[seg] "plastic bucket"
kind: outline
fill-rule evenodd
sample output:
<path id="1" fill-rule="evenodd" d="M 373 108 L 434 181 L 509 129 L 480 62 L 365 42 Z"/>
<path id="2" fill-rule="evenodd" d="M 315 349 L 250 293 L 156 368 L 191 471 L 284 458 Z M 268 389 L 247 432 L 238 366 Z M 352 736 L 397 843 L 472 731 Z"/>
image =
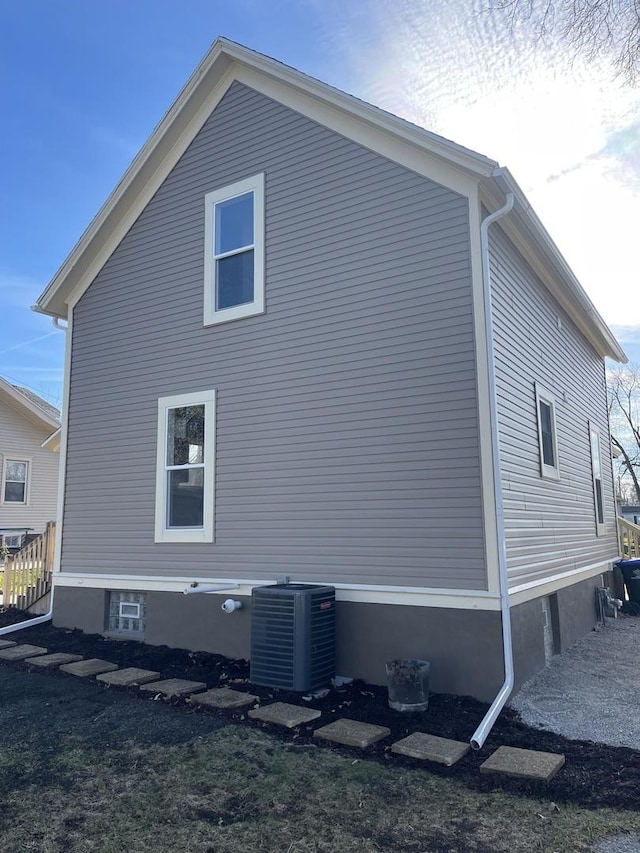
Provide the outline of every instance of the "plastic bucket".
<path id="1" fill-rule="evenodd" d="M 424 711 L 428 708 L 430 663 L 424 660 L 414 659 L 393 660 L 386 664 L 386 669 L 388 689 L 388 701 L 390 708 L 403 712 L 417 712 Z"/>
<path id="2" fill-rule="evenodd" d="M 621 560 L 615 563 L 616 567 L 620 568 L 622 572 L 627 593 L 629 600 L 640 605 L 640 559 L 636 558 L 635 559 Z"/>

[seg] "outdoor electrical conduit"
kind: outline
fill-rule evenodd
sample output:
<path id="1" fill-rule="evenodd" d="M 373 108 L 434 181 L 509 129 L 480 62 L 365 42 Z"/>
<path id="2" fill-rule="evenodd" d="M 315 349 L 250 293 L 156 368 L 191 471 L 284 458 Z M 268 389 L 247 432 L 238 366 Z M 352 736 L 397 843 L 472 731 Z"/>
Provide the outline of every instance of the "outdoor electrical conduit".
<path id="1" fill-rule="evenodd" d="M 210 593 L 229 590 L 234 590 L 239 588 L 239 585 L 231 583 L 225 584 L 210 584 L 208 585 L 195 583 L 183 590 L 183 594 L 185 595 L 201 593 Z"/>
<path id="2" fill-rule="evenodd" d="M 489 402 L 492 444 L 493 472 L 498 548 L 498 560 L 504 667 L 504 682 L 487 713 L 474 733 L 470 742 L 472 748 L 476 750 L 481 748 L 511 693 L 514 683 L 514 672 L 505 537 L 504 526 L 504 511 L 501 478 L 495 369 L 495 359 L 492 322 L 491 284 L 488 233 L 490 225 L 510 212 L 514 204 L 514 193 L 507 192 L 505 205 L 483 220 L 481 224 L 481 241 L 482 273 L 484 293 L 485 331 L 487 347 L 489 390 Z"/>

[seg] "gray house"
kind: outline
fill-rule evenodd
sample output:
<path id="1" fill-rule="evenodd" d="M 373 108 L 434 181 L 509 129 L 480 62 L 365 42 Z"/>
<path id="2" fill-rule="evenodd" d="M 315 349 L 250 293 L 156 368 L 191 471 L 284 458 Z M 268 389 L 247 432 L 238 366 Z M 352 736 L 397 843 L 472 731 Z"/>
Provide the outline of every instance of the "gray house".
<path id="1" fill-rule="evenodd" d="M 62 443 L 65 483 L 55 582 L 54 624 L 237 656 L 249 656 L 252 588 L 288 577 L 294 582 L 332 584 L 337 590 L 338 672 L 383 683 L 385 661 L 406 656 L 432 660 L 432 689 L 492 698 L 504 676 L 502 613 L 509 613 L 517 685 L 596 622 L 594 588 L 603 584 L 618 553 L 603 358 L 626 358 L 513 180 L 497 163 L 227 40 L 219 38 L 41 297 L 39 310 L 69 320 Z M 230 595 L 245 607 L 226 614 L 219 605 Z"/>
<path id="2" fill-rule="evenodd" d="M 60 426 L 58 410 L 29 389 L 15 385 L 0 377 L 0 553 L 17 551 L 28 536 L 44 532 L 47 522 L 56 518 L 57 510 L 59 457 L 56 452 L 56 433 Z"/>

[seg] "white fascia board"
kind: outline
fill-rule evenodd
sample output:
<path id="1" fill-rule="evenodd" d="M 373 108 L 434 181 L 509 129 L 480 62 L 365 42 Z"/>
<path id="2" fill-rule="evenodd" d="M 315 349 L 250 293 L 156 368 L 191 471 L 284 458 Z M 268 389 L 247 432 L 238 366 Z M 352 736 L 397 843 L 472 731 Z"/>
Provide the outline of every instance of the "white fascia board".
<path id="1" fill-rule="evenodd" d="M 479 174 L 443 154 L 444 146 L 428 146 L 418 128 L 345 94 L 329 89 L 333 96 L 330 100 L 314 92 L 312 84 L 295 86 L 285 80 L 266 76 L 258 70 L 241 66 L 234 72 L 234 79 L 374 152 L 466 197 L 476 194 L 479 179 L 486 176 L 486 169 Z M 317 87 L 329 88 L 316 81 L 310 81 Z M 492 170 L 497 165 L 490 160 Z M 380 121 L 380 115 L 389 121 Z"/>
<path id="2" fill-rule="evenodd" d="M 41 443 L 41 448 L 55 452 L 59 452 L 60 447 L 61 435 L 61 427 L 59 427 Z"/>
<path id="3" fill-rule="evenodd" d="M 515 198 L 514 213 L 500 221 L 499 226 L 514 244 L 520 253 L 531 266 L 548 290 L 589 341 L 599 355 L 608 357 L 620 363 L 627 363 L 627 357 L 552 239 L 508 169 L 500 167 L 495 172 L 491 182 L 481 182 L 481 192 L 483 199 L 492 208 L 502 206 L 507 191 L 513 193 Z"/>
<path id="4" fill-rule="evenodd" d="M 356 602 L 446 608 L 454 609 L 499 610 L 500 606 L 499 596 L 486 591 L 435 589 L 430 588 L 332 583 L 335 588 L 337 600 Z M 254 587 L 267 585 L 269 581 L 232 578 L 188 578 L 132 575 L 126 574 L 83 574 L 72 572 L 55 572 L 54 583 L 61 587 L 120 590 L 159 591 L 181 593 L 193 583 L 234 587 L 234 595 L 249 596 Z M 228 589 L 217 592 L 202 593 L 228 596 Z"/>
<path id="5" fill-rule="evenodd" d="M 439 164 L 432 177 L 439 182 L 446 181 L 446 175 L 459 177 L 450 188 L 466 194 L 467 182 L 491 175 L 497 163 L 335 89 L 281 63 L 225 39 L 218 39 L 187 83 L 41 296 L 37 301 L 36 310 L 53 316 L 68 317 L 68 306 L 73 306 L 90 284 L 199 131 L 233 81 L 251 81 L 261 91 L 283 101 L 318 121 L 336 129 L 367 146 L 395 160 L 394 152 L 403 148 L 412 152 L 404 164 L 423 175 Z"/>
<path id="6" fill-rule="evenodd" d="M 278 81 L 317 100 L 319 104 L 330 106 L 350 116 L 356 117 L 378 130 L 384 130 L 415 144 L 425 152 L 478 177 L 491 175 L 497 166 L 496 161 L 423 128 L 282 63 L 243 46 L 225 39 L 219 39 L 233 58 L 241 62 L 246 69 L 254 69 L 274 81 Z"/>
<path id="7" fill-rule="evenodd" d="M 58 421 L 54 418 L 49 416 L 35 404 L 16 389 L 10 384 L 0 377 L 0 393 L 4 393 L 11 402 L 20 408 L 30 421 L 36 420 L 39 425 L 43 426 L 47 429 L 57 429 L 60 425 Z"/>
<path id="8" fill-rule="evenodd" d="M 535 599 L 548 595 L 611 570 L 613 561 L 619 559 L 617 554 L 609 560 L 570 570 L 537 580 L 511 586 L 509 590 L 509 601 L 511 607 Z"/>

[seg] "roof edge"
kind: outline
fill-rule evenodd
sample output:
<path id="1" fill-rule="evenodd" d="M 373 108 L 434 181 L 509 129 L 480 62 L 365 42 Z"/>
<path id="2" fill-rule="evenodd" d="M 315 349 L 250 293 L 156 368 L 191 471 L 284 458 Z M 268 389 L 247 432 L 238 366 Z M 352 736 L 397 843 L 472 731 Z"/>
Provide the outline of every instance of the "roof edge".
<path id="1" fill-rule="evenodd" d="M 107 231 L 110 218 L 117 206 L 123 202 L 137 178 L 174 127 L 204 82 L 211 89 L 224 78 L 225 73 L 236 63 L 254 70 L 323 102 L 342 112 L 348 113 L 377 128 L 404 139 L 454 167 L 473 175 L 478 179 L 490 176 L 497 166 L 497 162 L 407 121 L 314 78 L 283 63 L 220 36 L 215 41 L 123 175 L 85 230 L 74 247 L 36 301 L 35 309 L 50 316 L 68 317 L 67 301 L 77 283 L 71 280 L 74 270 L 85 253 L 90 252 L 94 241 L 108 237 Z"/>
<path id="2" fill-rule="evenodd" d="M 42 424 L 55 430 L 60 427 L 60 422 L 52 417 L 42 410 L 27 397 L 0 376 L 0 393 L 4 393 L 8 397 L 28 412 L 32 417 L 35 416 Z"/>
<path id="3" fill-rule="evenodd" d="M 558 294 L 550 282 L 546 282 L 547 287 L 582 329 L 599 353 L 620 363 L 628 363 L 628 357 L 591 300 L 541 221 L 515 179 L 506 167 L 497 167 L 491 179 L 502 196 L 511 191 L 515 197 L 514 212 L 518 219 L 519 231 L 523 233 L 532 245 L 536 247 L 548 263 L 552 272 L 560 278 L 565 287 L 565 294 Z"/>

